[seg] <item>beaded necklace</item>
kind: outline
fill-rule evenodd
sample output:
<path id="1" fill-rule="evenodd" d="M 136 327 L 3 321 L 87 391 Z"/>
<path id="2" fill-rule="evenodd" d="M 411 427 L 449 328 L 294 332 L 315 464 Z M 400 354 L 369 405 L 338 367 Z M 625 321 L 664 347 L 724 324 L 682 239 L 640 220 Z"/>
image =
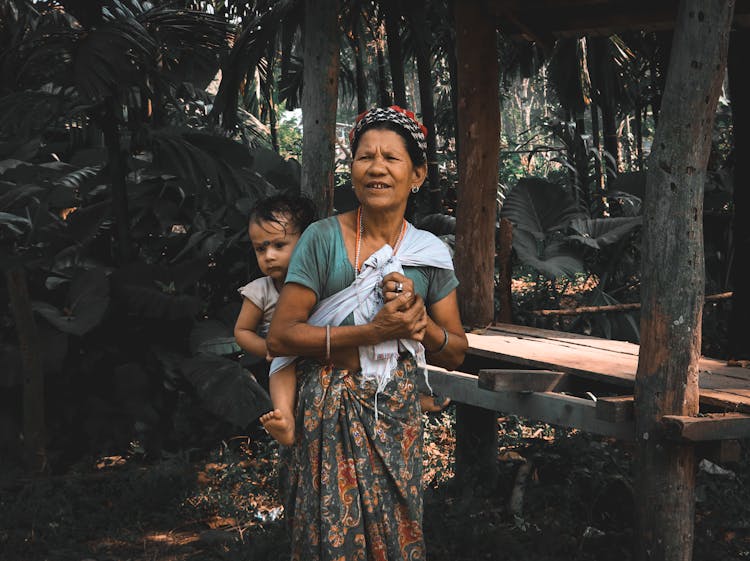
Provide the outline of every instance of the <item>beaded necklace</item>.
<path id="1" fill-rule="evenodd" d="M 364 225 L 362 219 L 362 207 L 360 206 L 357 210 L 357 226 L 355 246 L 355 265 L 356 273 L 360 274 L 360 263 L 361 243 L 364 232 Z M 399 248 L 405 234 L 407 226 L 407 221 L 403 218 L 403 223 L 397 238 L 393 247 L 393 254 L 395 255 Z"/>

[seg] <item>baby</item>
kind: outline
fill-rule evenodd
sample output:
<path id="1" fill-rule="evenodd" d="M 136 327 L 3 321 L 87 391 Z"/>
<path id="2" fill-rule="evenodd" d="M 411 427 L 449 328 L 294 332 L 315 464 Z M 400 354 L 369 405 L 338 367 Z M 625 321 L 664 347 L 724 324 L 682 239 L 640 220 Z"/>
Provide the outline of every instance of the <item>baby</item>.
<path id="1" fill-rule="evenodd" d="M 305 198 L 285 195 L 276 195 L 260 201 L 251 212 L 248 230 L 260 270 L 265 276 L 251 282 L 239 290 L 243 297 L 243 304 L 234 329 L 235 338 L 240 347 L 247 352 L 270 361 L 272 357 L 268 353 L 265 340 L 278 298 L 286 276 L 293 250 L 303 231 L 315 218 L 315 207 L 311 200 Z M 294 403 L 296 395 L 296 381 L 295 364 L 292 364 L 270 376 L 269 389 L 274 409 L 260 417 L 260 421 L 271 436 L 284 445 L 291 445 L 294 440 Z"/>

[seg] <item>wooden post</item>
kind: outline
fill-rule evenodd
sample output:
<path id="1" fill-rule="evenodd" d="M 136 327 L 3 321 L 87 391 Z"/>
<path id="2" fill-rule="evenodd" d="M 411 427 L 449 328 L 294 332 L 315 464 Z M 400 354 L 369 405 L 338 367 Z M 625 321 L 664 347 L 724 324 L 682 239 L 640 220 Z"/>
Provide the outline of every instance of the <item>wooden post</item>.
<path id="1" fill-rule="evenodd" d="M 29 296 L 25 270 L 20 266 L 5 270 L 10 305 L 16 325 L 20 345 L 23 368 L 23 422 L 24 454 L 27 465 L 34 473 L 46 469 L 44 377 L 39 341 Z"/>
<path id="2" fill-rule="evenodd" d="M 458 291 L 459 306 L 463 323 L 484 328 L 494 320 L 494 281 L 495 231 L 500 139 L 499 70 L 494 19 L 487 13 L 481 0 L 453 2 L 456 27 L 456 50 L 458 74 L 458 126 L 457 141 L 460 146 L 455 265 L 460 284 Z M 490 487 L 495 483 L 497 467 L 497 414 L 493 411 L 457 406 L 456 425 L 457 438 L 456 453 L 456 476 L 464 484 L 480 478 Z"/>
<path id="3" fill-rule="evenodd" d="M 636 470 L 638 494 L 637 559 L 653 561 L 689 561 L 693 555 L 695 458 L 692 445 L 666 440 L 660 421 L 664 415 L 694 415 L 698 413 L 698 361 L 700 356 L 704 277 L 704 257 L 702 227 L 703 188 L 716 106 L 724 74 L 734 2 L 714 2 L 710 0 L 682 0 L 678 12 L 670 62 L 657 131 L 654 140 L 647 173 L 643 239 L 641 341 L 635 391 L 636 434 L 638 455 Z"/>
<path id="4" fill-rule="evenodd" d="M 499 70 L 494 19 L 483 9 L 484 3 L 478 0 L 455 3 L 456 43 L 458 74 L 458 135 L 461 148 L 459 163 L 459 191 L 457 211 L 455 265 L 460 284 L 458 294 L 462 320 L 467 324 L 484 327 L 493 321 L 494 307 L 495 224 L 496 220 L 500 138 Z"/>
<path id="5" fill-rule="evenodd" d="M 498 281 L 498 312 L 496 317 L 496 321 L 504 323 L 512 323 L 512 246 L 513 234 L 512 223 L 506 218 L 502 218 L 499 223 L 497 239 Z"/>
<path id="6" fill-rule="evenodd" d="M 319 216 L 324 217 L 332 213 L 335 163 L 335 130 L 338 88 L 339 53 L 338 30 L 339 0 L 305 0 L 304 66 L 303 71 L 302 116 L 303 131 L 302 192 L 317 202 Z"/>

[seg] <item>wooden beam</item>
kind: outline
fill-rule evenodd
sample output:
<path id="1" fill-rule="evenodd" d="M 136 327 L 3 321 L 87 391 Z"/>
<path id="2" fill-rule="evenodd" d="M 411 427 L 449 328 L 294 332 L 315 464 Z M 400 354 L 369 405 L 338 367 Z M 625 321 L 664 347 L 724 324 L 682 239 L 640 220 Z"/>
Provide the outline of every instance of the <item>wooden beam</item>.
<path id="1" fill-rule="evenodd" d="M 624 440 L 632 440 L 634 435 L 633 422 L 608 422 L 596 418 L 596 405 L 594 401 L 550 392 L 523 394 L 511 392 L 494 392 L 478 387 L 478 376 L 457 372 L 449 372 L 430 365 L 429 370 L 429 382 L 434 392 L 442 396 L 450 397 L 452 401 L 499 412 L 515 414 L 526 418 L 564 427 L 575 428 L 594 434 L 609 436 Z"/>
<path id="2" fill-rule="evenodd" d="M 716 413 L 698 417 L 671 415 L 662 416 L 662 424 L 669 438 L 695 442 L 706 441 L 739 439 L 750 437 L 750 415 L 735 413 Z"/>
<path id="3" fill-rule="evenodd" d="M 634 396 L 630 395 L 622 395 L 624 396 L 598 397 L 596 404 L 596 414 L 597 418 L 606 421 L 611 422 L 632 421 L 634 417 Z"/>
<path id="4" fill-rule="evenodd" d="M 488 369 L 479 371 L 478 387 L 497 392 L 542 392 L 559 390 L 561 385 L 567 377 L 566 373 L 543 370 L 520 370 L 498 369 Z"/>

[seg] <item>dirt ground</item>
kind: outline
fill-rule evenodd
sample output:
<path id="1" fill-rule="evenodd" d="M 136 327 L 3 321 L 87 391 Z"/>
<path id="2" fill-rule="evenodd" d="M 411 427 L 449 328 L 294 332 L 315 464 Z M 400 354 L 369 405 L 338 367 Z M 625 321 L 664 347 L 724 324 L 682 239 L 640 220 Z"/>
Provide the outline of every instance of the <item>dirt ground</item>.
<path id="1" fill-rule="evenodd" d="M 0 465 L 0 561 L 159 561 L 216 560 L 249 561 L 285 559 L 288 545 L 281 506 L 276 488 L 276 446 L 264 438 L 233 437 L 208 452 L 194 451 L 166 454 L 156 462 L 139 456 L 98 458 L 83 461 L 62 474 L 31 479 L 16 466 Z M 631 560 L 634 506 L 630 451 L 624 445 L 542 425 L 530 425 L 512 417 L 498 419 L 498 484 L 492 488 L 458 488 L 453 473 L 453 417 L 451 412 L 427 419 L 425 435 L 425 533 L 430 561 L 508 560 L 563 561 Z M 704 462 L 698 474 L 695 561 L 722 561 L 750 558 L 750 474 L 747 450 L 742 449 L 742 461 L 720 465 Z"/>

